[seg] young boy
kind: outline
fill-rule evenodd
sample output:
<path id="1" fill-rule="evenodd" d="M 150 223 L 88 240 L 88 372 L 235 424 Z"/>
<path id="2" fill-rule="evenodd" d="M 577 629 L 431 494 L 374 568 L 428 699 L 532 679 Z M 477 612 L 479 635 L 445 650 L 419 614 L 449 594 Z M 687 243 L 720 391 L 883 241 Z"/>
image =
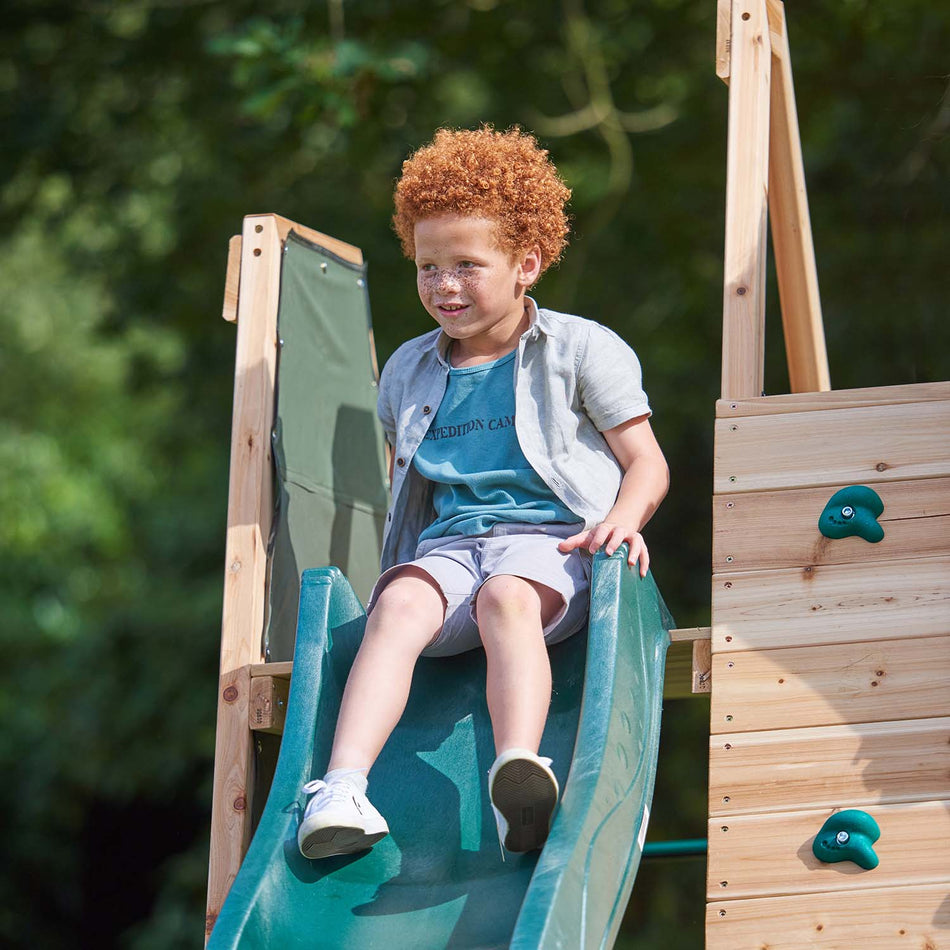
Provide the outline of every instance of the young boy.
<path id="1" fill-rule="evenodd" d="M 381 375 L 378 411 L 392 449 L 392 505 L 387 518 L 380 578 L 372 592 L 365 633 L 346 685 L 326 777 L 304 787 L 312 794 L 299 829 L 298 844 L 305 857 L 316 858 L 366 849 L 388 833 L 386 822 L 366 798 L 367 774 L 405 709 L 414 665 L 420 656 L 449 656 L 482 646 L 487 658 L 487 698 L 497 757 L 487 780 L 501 842 L 509 851 L 530 851 L 544 845 L 559 791 L 549 760 L 537 755 L 552 691 L 547 647 L 576 633 L 586 622 L 591 555 L 603 546 L 609 555 L 627 541 L 630 565 L 645 575 L 650 559 L 640 531 L 667 492 L 669 472 L 648 420 L 651 413 L 636 356 L 611 330 L 583 318 L 542 310 L 525 293 L 558 258 L 566 243 L 568 190 L 534 138 L 516 129 L 501 134 L 486 126 L 477 131 L 438 130 L 433 141 L 406 160 L 396 190 L 394 224 L 407 257 L 415 261 L 420 302 L 440 327 L 399 347 Z"/>

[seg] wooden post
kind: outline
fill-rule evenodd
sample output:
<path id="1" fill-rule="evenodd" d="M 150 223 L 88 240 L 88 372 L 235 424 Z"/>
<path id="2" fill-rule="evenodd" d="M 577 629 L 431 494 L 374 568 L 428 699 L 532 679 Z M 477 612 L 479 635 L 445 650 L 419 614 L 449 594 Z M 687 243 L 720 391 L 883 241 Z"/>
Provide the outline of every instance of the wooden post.
<path id="1" fill-rule="evenodd" d="M 764 326 L 766 235 L 768 195 L 769 121 L 771 55 L 766 0 L 733 0 L 729 55 L 729 102 L 723 324 L 722 397 L 727 400 L 761 395 L 764 371 Z"/>
<path id="2" fill-rule="evenodd" d="M 266 557 L 273 505 L 271 447 L 276 366 L 277 318 L 281 257 L 281 239 L 275 215 L 246 216 L 241 241 L 240 287 L 237 305 L 237 344 L 230 467 L 222 635 L 206 932 L 209 936 L 249 843 L 253 774 L 252 735 L 248 728 L 250 681 L 249 664 L 261 662 L 264 618 Z"/>
<path id="3" fill-rule="evenodd" d="M 830 391 L 830 381 L 799 131 L 784 7 L 782 0 L 766 0 L 771 40 L 771 59 L 772 71 L 769 170 L 769 200 L 772 239 L 781 305 L 791 392 Z"/>

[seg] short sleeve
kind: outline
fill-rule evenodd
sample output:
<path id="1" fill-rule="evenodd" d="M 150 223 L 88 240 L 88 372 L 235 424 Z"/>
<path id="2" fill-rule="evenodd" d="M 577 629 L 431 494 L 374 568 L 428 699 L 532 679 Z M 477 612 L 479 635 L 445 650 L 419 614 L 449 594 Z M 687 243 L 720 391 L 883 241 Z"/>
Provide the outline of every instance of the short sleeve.
<path id="1" fill-rule="evenodd" d="M 582 407 L 599 431 L 606 431 L 631 419 L 652 414 L 648 398 L 642 387 L 642 373 L 640 363 L 635 353 L 615 332 L 591 320 L 586 346 L 580 355 L 577 372 L 577 385 Z"/>
<path id="2" fill-rule="evenodd" d="M 391 372 L 392 358 L 386 364 L 381 372 L 379 384 L 379 392 L 377 402 L 377 415 L 383 427 L 387 441 L 393 447 L 396 443 L 396 421 L 391 399 L 392 393 L 392 376 Z"/>

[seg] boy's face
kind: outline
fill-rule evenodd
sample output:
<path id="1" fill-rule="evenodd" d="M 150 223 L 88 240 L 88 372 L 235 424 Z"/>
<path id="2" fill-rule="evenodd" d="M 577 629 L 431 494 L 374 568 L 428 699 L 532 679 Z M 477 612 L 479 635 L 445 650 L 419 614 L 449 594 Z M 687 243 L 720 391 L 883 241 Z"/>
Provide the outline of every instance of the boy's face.
<path id="1" fill-rule="evenodd" d="M 497 245 L 495 223 L 489 219 L 454 215 L 440 215 L 417 222 L 414 231 L 418 292 L 423 306 L 449 336 L 460 343 L 455 350 L 467 356 L 493 355 L 493 350 L 509 346 L 528 325 L 524 305 L 524 291 L 539 277 L 541 253 L 536 248 L 513 256 Z"/>

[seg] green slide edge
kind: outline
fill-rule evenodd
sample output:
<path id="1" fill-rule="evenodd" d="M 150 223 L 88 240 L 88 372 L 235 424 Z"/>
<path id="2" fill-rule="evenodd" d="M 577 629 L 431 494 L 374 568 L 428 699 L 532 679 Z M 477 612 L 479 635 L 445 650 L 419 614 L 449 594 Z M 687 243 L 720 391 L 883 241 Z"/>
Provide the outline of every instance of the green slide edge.
<path id="1" fill-rule="evenodd" d="M 372 919 L 374 938 L 357 943 L 335 940 L 334 929 L 360 910 L 325 901 L 326 913 L 318 907 L 321 875 L 302 876 L 295 841 L 303 783 L 312 777 L 315 750 L 328 750 L 340 691 L 366 621 L 363 608 L 342 573 L 334 567 L 305 571 L 302 577 L 294 671 L 285 730 L 271 792 L 249 850 L 210 938 L 210 949 L 267 947 L 376 946 L 553 947 L 610 947 L 616 936 L 641 856 L 656 769 L 665 658 L 672 621 L 650 575 L 644 580 L 626 566 L 624 547 L 610 558 L 598 553 L 594 561 L 586 669 L 574 752 L 560 807 L 547 844 L 531 874 L 534 856 L 509 856 L 484 886 L 497 892 L 500 912 L 524 891 L 509 939 L 498 939 L 498 921 L 487 922 L 484 942 L 470 925 L 464 939 L 447 939 L 416 916 L 383 913 Z M 352 874 L 353 864 L 333 871 L 339 875 Z M 363 869 L 375 867 L 365 855 Z M 314 914 L 322 933 L 314 933 Z"/>

